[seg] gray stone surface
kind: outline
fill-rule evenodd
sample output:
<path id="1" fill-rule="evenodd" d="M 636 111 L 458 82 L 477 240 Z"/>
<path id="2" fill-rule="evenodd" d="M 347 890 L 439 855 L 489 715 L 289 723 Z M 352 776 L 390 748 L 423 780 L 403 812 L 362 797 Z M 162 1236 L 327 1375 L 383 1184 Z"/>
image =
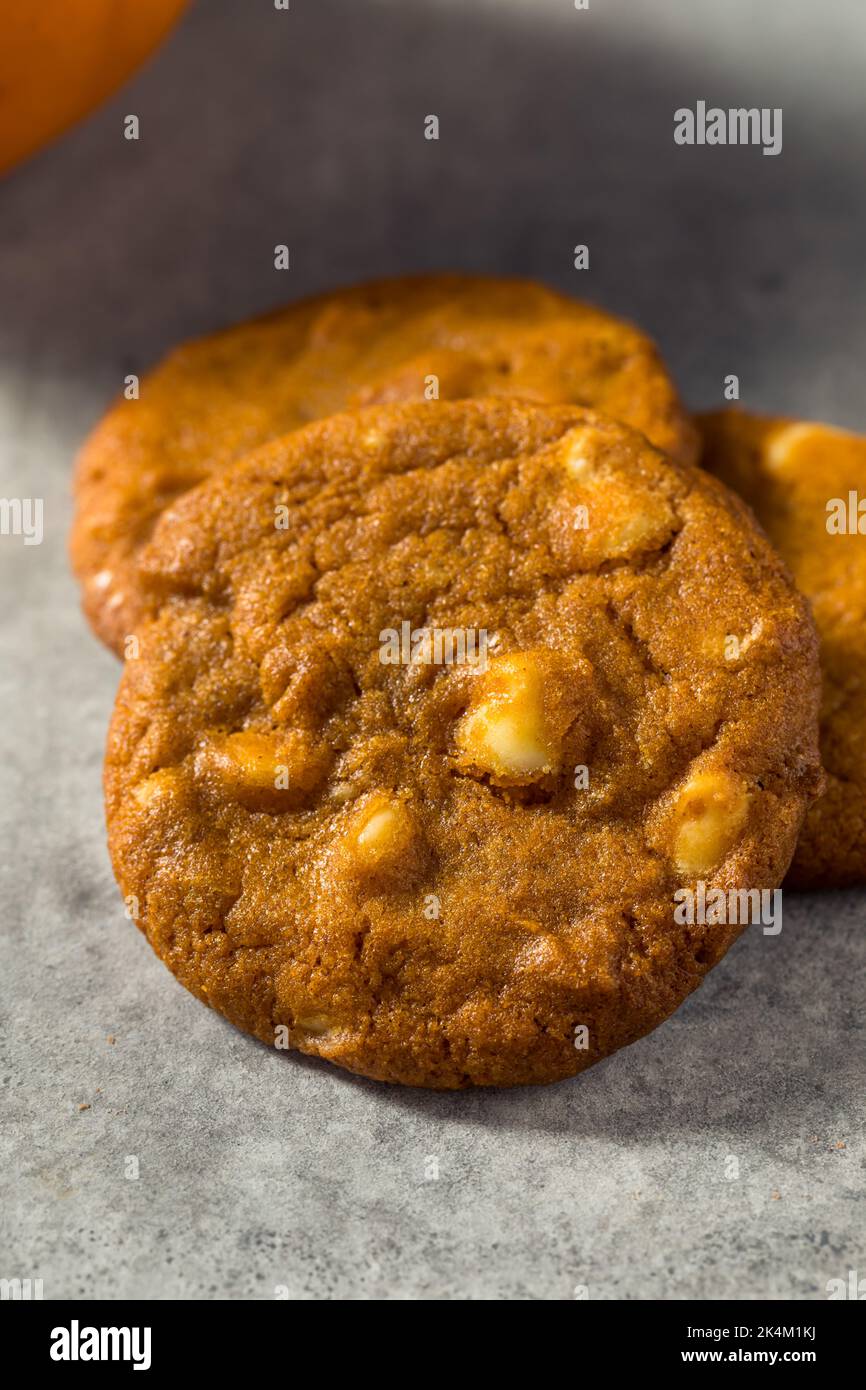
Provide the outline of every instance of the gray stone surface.
<path id="1" fill-rule="evenodd" d="M 46 1297 L 269 1298 L 283 1284 L 298 1298 L 572 1298 L 579 1283 L 595 1298 L 824 1298 L 826 1280 L 866 1266 L 863 1190 L 863 894 L 787 897 L 781 936 L 749 932 L 702 989 L 663 1029 L 575 1082 L 541 1090 L 444 1096 L 382 1088 L 306 1060 L 286 1060 L 238 1034 L 175 985 L 122 913 L 104 849 L 99 761 L 118 668 L 86 633 L 64 558 L 71 455 L 128 370 L 143 368 L 177 339 L 340 281 L 409 269 L 445 266 L 535 274 L 636 317 L 658 337 L 692 405 L 718 403 L 724 373 L 738 372 L 748 406 L 822 416 L 865 429 L 866 316 L 863 55 L 866 20 L 860 0 L 593 1 L 585 14 L 564 0 L 295 0 L 285 15 L 262 3 L 200 2 L 164 50 L 108 106 L 0 186 L 0 494 L 45 498 L 45 543 L 2 537 L 0 772 L 2 776 L 3 1198 L 0 1276 L 43 1277 Z M 672 110 L 697 101 L 784 107 L 784 151 L 774 160 L 753 149 L 676 149 Z M 590 244 L 591 271 L 571 270 L 571 246 Z M 291 245 L 292 270 L 273 270 L 274 243 Z M 128 111 L 142 120 L 138 145 L 120 138 Z M 441 117 L 439 144 L 421 138 L 426 113 Z M 140 1160 L 139 1180 L 125 1178 L 126 1155 Z M 427 1159 L 438 1159 L 439 1180 L 425 1180 Z"/>

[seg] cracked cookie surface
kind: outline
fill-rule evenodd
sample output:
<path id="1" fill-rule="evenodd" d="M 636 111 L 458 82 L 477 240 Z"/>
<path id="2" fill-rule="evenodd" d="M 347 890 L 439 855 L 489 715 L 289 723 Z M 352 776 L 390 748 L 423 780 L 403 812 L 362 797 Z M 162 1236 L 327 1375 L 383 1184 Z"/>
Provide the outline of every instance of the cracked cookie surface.
<path id="1" fill-rule="evenodd" d="M 293 304 L 274 314 L 181 346 L 141 381 L 139 399 L 118 401 L 83 445 L 75 474 L 76 511 L 70 546 L 73 566 L 82 584 L 85 613 L 97 634 L 118 653 L 138 625 L 141 610 L 136 558 L 165 505 L 264 441 L 339 411 L 379 403 L 424 399 L 434 389 L 442 400 L 505 394 L 551 403 L 573 403 L 600 409 L 642 431 L 661 449 L 692 462 L 697 454 L 697 438 L 655 347 L 642 333 L 620 319 L 529 281 L 444 274 L 375 282 Z"/>
<path id="2" fill-rule="evenodd" d="M 809 812 L 787 882 L 799 888 L 847 886 L 866 882 L 866 438 L 822 424 L 756 416 L 737 410 L 709 413 L 697 419 L 704 439 L 704 466 L 745 497 L 791 570 L 796 583 L 811 603 L 820 639 L 823 689 L 819 745 L 826 774 L 826 792 Z"/>
<path id="3" fill-rule="evenodd" d="M 676 923 L 673 894 L 700 879 L 723 889 L 775 888 L 785 871 L 818 779 L 816 640 L 806 606 L 745 506 L 709 475 L 664 457 L 635 432 L 580 408 L 493 401 L 395 406 L 329 419 L 271 443 L 179 500 L 163 517 L 141 561 L 154 617 L 140 629 L 140 654 L 125 663 L 105 759 L 111 857 L 122 891 L 154 949 L 185 986 L 244 1030 L 383 1080 L 442 1088 L 552 1081 L 574 1074 L 665 1020 L 724 953 L 742 927 Z M 436 634 L 474 632 L 473 660 L 437 660 Z M 430 638 L 395 649 L 392 634 Z"/>

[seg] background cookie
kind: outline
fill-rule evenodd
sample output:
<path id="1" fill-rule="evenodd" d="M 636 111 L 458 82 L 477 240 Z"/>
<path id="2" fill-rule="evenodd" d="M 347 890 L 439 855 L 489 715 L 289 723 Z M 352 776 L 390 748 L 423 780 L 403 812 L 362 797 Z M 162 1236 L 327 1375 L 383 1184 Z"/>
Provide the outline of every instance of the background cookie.
<path id="1" fill-rule="evenodd" d="M 183 497 L 162 518 L 141 567 L 163 608 L 124 670 L 108 742 L 106 788 L 110 850 L 124 897 L 155 950 L 188 989 L 268 1044 L 281 1041 L 379 1079 L 438 1087 L 547 1081 L 573 1074 L 667 1018 L 742 930 L 738 924 L 675 925 L 673 893 L 702 879 L 720 889 L 773 888 L 785 871 L 818 777 L 816 641 L 806 607 L 744 505 L 711 477 L 666 459 L 637 434 L 590 412 L 501 401 L 391 407 L 327 420 L 271 444 Z M 436 659 L 436 634 L 472 634 L 486 661 Z"/>
<path id="2" fill-rule="evenodd" d="M 794 886 L 840 886 L 866 882 L 866 501 L 866 439 L 822 424 L 757 417 L 736 410 L 703 415 L 698 421 L 705 442 L 704 465 L 747 499 L 811 603 L 821 642 L 822 686 L 821 753 L 828 780 L 825 794 L 809 813 L 789 876 Z"/>
<path id="3" fill-rule="evenodd" d="M 178 495 L 266 440 L 351 406 L 423 398 L 435 388 L 442 399 L 510 393 L 545 402 L 570 402 L 597 407 L 641 430 L 658 446 L 687 461 L 696 458 L 697 440 L 656 349 L 642 333 L 617 318 L 531 282 L 449 274 L 406 278 L 364 285 L 293 304 L 275 314 L 180 347 L 141 383 L 140 400 L 119 400 L 82 448 L 76 472 L 76 513 L 71 542 L 72 563 L 83 585 L 85 613 L 97 633 L 118 652 L 139 618 L 135 557 L 161 510 Z"/>

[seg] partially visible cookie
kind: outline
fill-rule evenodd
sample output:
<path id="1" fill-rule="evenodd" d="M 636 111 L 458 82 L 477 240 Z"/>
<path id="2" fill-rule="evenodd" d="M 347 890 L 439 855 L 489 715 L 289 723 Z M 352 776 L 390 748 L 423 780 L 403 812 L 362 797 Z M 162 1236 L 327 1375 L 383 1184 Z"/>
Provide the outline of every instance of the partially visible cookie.
<path id="1" fill-rule="evenodd" d="M 552 1081 L 575 1073 L 654 1028 L 679 1005 L 742 930 L 743 917 L 677 917 L 678 893 L 772 890 L 784 874 L 818 780 L 816 639 L 807 607 L 746 507 L 709 475 L 666 458 L 632 430 L 580 409 L 494 401 L 394 406 L 331 418 L 268 445 L 177 501 L 163 516 L 141 562 L 158 614 L 140 633 L 140 654 L 126 662 L 109 735 L 105 776 L 110 850 L 123 895 L 154 949 L 188 990 L 270 1045 L 294 1047 L 380 1080 L 442 1088 Z"/>
<path id="2" fill-rule="evenodd" d="M 830 887 L 866 883 L 866 438 L 819 423 L 760 417 L 732 410 L 704 415 L 698 421 L 704 440 L 704 465 L 745 497 L 792 571 L 796 583 L 811 602 L 821 642 L 823 693 L 821 720 L 821 753 L 828 780 L 825 794 L 809 812 L 788 880 L 796 887 Z"/>
<path id="3" fill-rule="evenodd" d="M 326 294 L 178 348 L 140 383 L 140 399 L 118 401 L 84 444 L 77 466 L 71 554 L 89 621 L 99 636 L 119 653 L 140 619 L 136 556 L 163 508 L 173 499 L 262 442 L 346 408 L 396 401 L 508 394 L 543 402 L 572 402 L 601 409 L 642 431 L 659 447 L 689 462 L 697 456 L 697 437 L 655 347 L 640 331 L 611 315 L 529 281 L 443 274 L 383 281 Z"/>

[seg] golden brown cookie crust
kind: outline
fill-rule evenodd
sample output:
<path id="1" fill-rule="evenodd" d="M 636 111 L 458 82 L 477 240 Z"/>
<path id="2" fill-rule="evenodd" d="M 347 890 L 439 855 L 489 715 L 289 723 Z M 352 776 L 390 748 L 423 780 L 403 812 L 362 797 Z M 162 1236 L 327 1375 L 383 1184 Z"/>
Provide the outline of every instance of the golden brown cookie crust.
<path id="1" fill-rule="evenodd" d="M 756 416 L 736 409 L 697 417 L 704 441 L 704 465 L 747 500 L 787 563 L 798 586 L 811 602 L 820 639 L 823 680 L 820 747 L 827 778 L 825 793 L 809 812 L 787 882 L 799 888 L 846 886 L 866 882 L 866 514 L 861 532 L 850 526 L 849 493 L 866 498 L 866 438 L 819 423 Z M 835 500 L 843 504 L 843 531 L 828 530 L 828 519 L 835 526 L 827 506 Z"/>
<path id="2" fill-rule="evenodd" d="M 140 619 L 136 557 L 163 508 L 183 492 L 267 440 L 338 411 L 372 404 L 424 398 L 435 375 L 441 400 L 508 393 L 543 402 L 581 404 L 602 410 L 644 432 L 657 446 L 688 462 L 696 459 L 697 438 L 654 345 L 634 326 L 531 281 L 442 274 L 380 281 L 301 301 L 274 314 L 180 346 L 141 382 L 139 400 L 119 399 L 82 447 L 76 470 L 76 512 L 71 539 L 71 562 L 82 584 L 85 613 L 97 634 L 118 653 Z"/>
<path id="3" fill-rule="evenodd" d="M 589 411 L 494 401 L 388 407 L 329 419 L 268 445 L 185 496 L 163 515 L 141 564 L 161 608 L 124 670 L 107 746 L 106 789 L 110 850 L 122 892 L 156 952 L 189 990 L 268 1044 L 280 1041 L 376 1079 L 441 1088 L 547 1082 L 571 1075 L 649 1031 L 677 1007 L 739 934 L 741 925 L 676 925 L 673 893 L 700 880 L 723 889 L 775 888 L 787 868 L 806 807 L 818 786 L 816 640 L 806 606 L 745 506 L 710 476 L 661 456 L 643 437 Z M 488 633 L 487 665 L 382 662 L 383 634 L 410 629 Z M 730 634 L 742 637 L 742 651 L 730 658 Z M 574 1046 L 578 1028 L 588 1029 L 586 1050 Z"/>

